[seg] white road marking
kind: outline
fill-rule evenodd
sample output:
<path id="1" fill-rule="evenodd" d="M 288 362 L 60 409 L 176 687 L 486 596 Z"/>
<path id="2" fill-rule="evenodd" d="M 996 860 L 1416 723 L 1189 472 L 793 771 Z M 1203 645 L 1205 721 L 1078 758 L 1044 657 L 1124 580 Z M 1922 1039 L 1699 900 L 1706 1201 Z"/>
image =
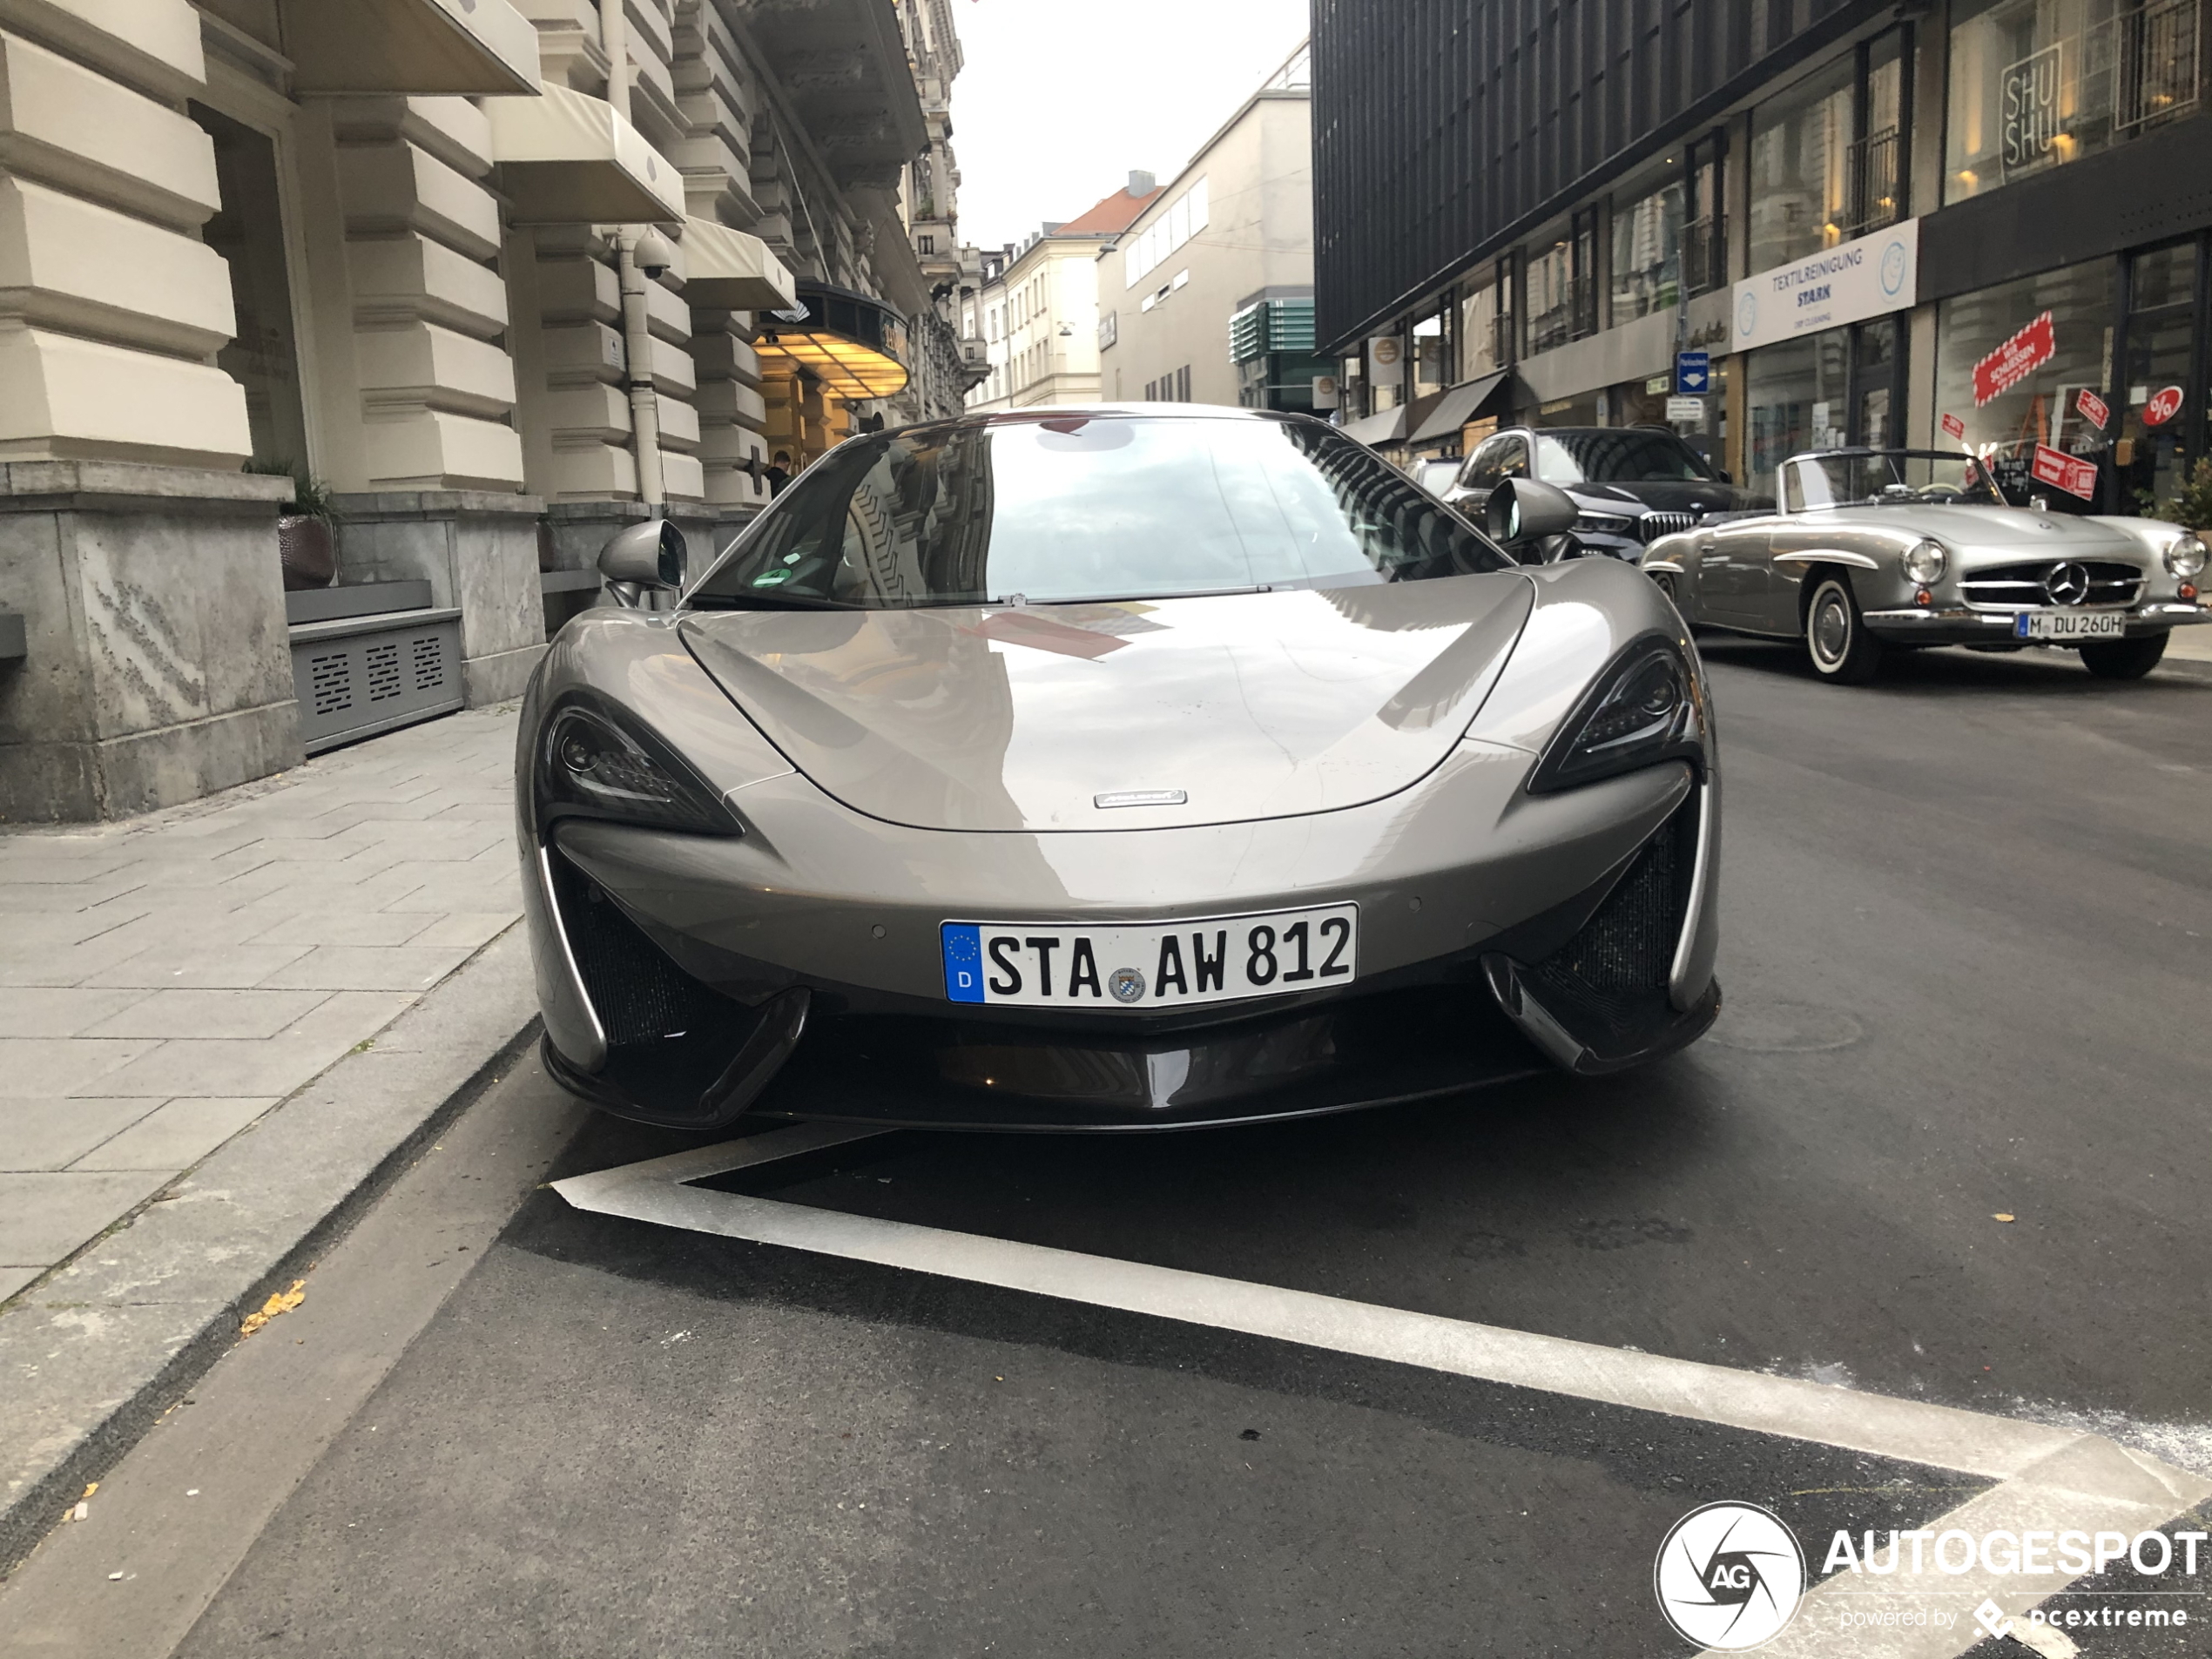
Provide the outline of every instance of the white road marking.
<path id="1" fill-rule="evenodd" d="M 2154 1528 L 2212 1496 L 2212 1482 L 2089 1433 L 1844 1388 L 1604 1346 L 1250 1282 L 699 1188 L 688 1183 L 868 1137 L 882 1131 L 834 1124 L 806 1124 L 552 1184 L 577 1209 L 1220 1329 L 1992 1478 L 2001 1482 L 1930 1526 L 1979 1532 L 2001 1527 Z M 1968 1609 L 1989 1596 L 2024 1629 L 2027 1612 L 2068 1581 L 2060 1575 L 1996 1576 L 1976 1572 L 1939 1581 L 1960 1618 L 1948 1630 L 1930 1626 L 1846 1627 L 1838 1616 L 1862 1582 L 1845 1572 L 1813 1588 L 1791 1628 L 1763 1652 L 1784 1659 L 1952 1659 L 1983 1639 Z M 2060 1632 L 2037 1630 L 2036 1651 L 2063 1654 L 2071 1644 Z"/>

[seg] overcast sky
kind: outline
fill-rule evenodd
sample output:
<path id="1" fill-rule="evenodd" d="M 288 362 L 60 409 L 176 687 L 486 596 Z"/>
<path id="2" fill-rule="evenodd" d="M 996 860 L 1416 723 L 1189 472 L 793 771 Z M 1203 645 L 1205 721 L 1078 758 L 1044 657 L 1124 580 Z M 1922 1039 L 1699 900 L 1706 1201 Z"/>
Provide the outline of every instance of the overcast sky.
<path id="1" fill-rule="evenodd" d="M 954 0 L 965 65 L 952 89 L 953 145 L 962 179 L 958 196 L 961 239 L 987 247 L 1018 240 L 1048 220 L 1068 221 L 1122 185 L 1133 167 L 1154 172 L 1163 185 L 1281 63 L 1306 32 L 1309 0 Z"/>

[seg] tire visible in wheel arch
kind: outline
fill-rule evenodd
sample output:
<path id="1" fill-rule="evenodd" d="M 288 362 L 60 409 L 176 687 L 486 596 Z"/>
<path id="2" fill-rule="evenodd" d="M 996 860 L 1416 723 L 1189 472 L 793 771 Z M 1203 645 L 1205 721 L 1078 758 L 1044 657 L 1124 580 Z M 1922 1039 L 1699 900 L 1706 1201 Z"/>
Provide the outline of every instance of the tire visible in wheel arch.
<path id="1" fill-rule="evenodd" d="M 1846 574 L 1831 570 L 1817 573 L 1804 617 L 1804 643 L 1812 666 L 1819 678 L 1839 684 L 1865 685 L 1878 675 L 1883 655 L 1882 643 L 1867 630 Z"/>
<path id="2" fill-rule="evenodd" d="M 2154 634 L 2081 646 L 2080 652 L 2084 665 L 2094 676 L 2119 680 L 2134 680 L 2145 677 L 2162 658 L 2170 634 L 2163 631 Z"/>

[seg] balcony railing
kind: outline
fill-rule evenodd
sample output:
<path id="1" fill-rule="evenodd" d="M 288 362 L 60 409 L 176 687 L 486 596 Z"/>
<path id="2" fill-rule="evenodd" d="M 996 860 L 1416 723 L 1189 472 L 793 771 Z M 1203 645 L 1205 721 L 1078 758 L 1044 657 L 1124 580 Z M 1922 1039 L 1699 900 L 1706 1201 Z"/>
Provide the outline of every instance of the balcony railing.
<path id="1" fill-rule="evenodd" d="M 2088 62 L 2109 57 L 2113 78 L 2114 128 L 2124 132 L 2196 106 L 2201 98 L 2201 0 L 2152 0 L 2151 3 L 2121 13 L 2090 32 Z"/>
<path id="2" fill-rule="evenodd" d="M 1717 215 L 1691 221 L 1685 228 L 1683 252 L 1683 266 L 1686 291 L 1693 297 L 1729 285 L 1725 217 Z"/>
<path id="3" fill-rule="evenodd" d="M 1554 304 L 1541 310 L 1532 310 L 1529 319 L 1528 347 L 1531 353 L 1540 352 L 1596 333 L 1596 288 L 1589 277 L 1576 276 L 1561 284 Z"/>
<path id="4" fill-rule="evenodd" d="M 1896 222 L 1901 215 L 1902 197 L 1899 172 L 1903 149 L 1898 130 L 1892 125 L 1851 145 L 1847 152 L 1847 188 L 1842 232 L 1846 239 L 1859 237 Z"/>

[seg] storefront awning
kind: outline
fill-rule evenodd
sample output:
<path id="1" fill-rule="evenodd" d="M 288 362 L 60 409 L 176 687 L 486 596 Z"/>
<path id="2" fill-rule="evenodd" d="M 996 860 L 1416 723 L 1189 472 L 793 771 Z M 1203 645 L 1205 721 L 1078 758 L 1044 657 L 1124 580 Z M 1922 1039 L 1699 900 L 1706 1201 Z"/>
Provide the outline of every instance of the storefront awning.
<path id="1" fill-rule="evenodd" d="M 849 401 L 894 396 L 907 385 L 906 329 L 902 318 L 873 298 L 825 284 L 804 282 L 798 286 L 799 316 L 763 316 L 755 346 L 765 373 L 805 368 L 829 395 Z"/>
<path id="2" fill-rule="evenodd" d="M 675 223 L 686 218 L 679 172 L 604 101 L 549 82 L 539 97 L 491 98 L 483 106 L 491 121 L 493 157 L 499 163 L 501 188 L 511 204 L 509 219 L 517 224 Z"/>
<path id="3" fill-rule="evenodd" d="M 1399 442 L 1404 439 L 1408 412 L 1406 406 L 1401 404 L 1391 409 L 1347 423 L 1342 429 L 1347 435 L 1362 443 L 1372 447 Z"/>
<path id="4" fill-rule="evenodd" d="M 1415 444 L 1447 437 L 1455 437 L 1469 421 L 1480 417 L 1486 407 L 1511 378 L 1511 369 L 1492 374 L 1448 388 L 1417 428 L 1408 436 L 1407 442 Z"/>
<path id="5" fill-rule="evenodd" d="M 297 94 L 535 95 L 541 71 L 536 27 L 504 0 L 279 0 L 282 38 L 293 63 L 293 91 Z"/>
<path id="6" fill-rule="evenodd" d="M 687 218 L 682 239 L 684 263 L 684 298 L 692 307 L 740 311 L 795 309 L 799 304 L 794 278 L 760 239 L 708 219 Z"/>

